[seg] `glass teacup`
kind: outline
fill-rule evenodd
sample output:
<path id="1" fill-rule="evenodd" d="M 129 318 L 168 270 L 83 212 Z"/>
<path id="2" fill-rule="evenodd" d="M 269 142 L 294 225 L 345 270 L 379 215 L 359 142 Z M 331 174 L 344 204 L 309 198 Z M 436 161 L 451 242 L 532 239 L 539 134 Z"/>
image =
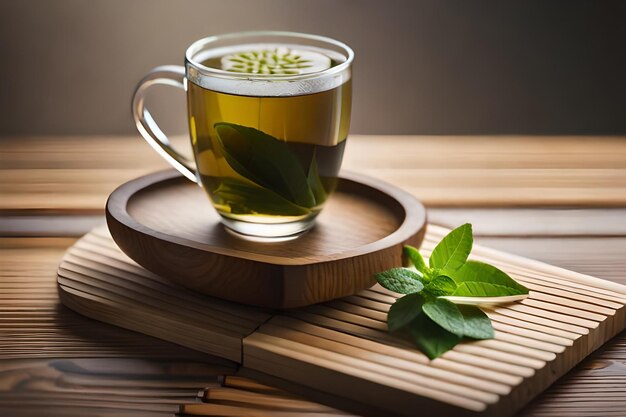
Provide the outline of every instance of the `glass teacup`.
<path id="1" fill-rule="evenodd" d="M 185 67 L 171 66 L 156 67 L 140 82 L 133 99 L 133 114 L 139 131 L 152 146 L 185 176 L 203 187 L 226 227 L 240 236 L 256 239 L 283 240 L 296 237 L 310 228 L 336 186 L 349 128 L 351 108 L 351 66 L 354 54 L 345 44 L 325 37 L 287 32 L 245 32 L 209 37 L 195 42 L 186 51 Z M 195 166 L 173 149 L 144 106 L 146 88 L 156 84 L 166 84 L 186 89 L 190 136 L 195 158 Z"/>

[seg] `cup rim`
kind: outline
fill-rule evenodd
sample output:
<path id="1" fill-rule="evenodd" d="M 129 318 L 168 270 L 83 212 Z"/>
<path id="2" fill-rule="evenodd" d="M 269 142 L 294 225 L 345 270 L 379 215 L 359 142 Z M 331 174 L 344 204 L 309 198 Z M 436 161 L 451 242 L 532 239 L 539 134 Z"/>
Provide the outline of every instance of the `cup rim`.
<path id="1" fill-rule="evenodd" d="M 192 67 L 204 76 L 216 77 L 235 80 L 258 81 L 295 81 L 312 79 L 340 73 L 350 67 L 354 58 L 354 52 L 348 45 L 344 43 L 329 37 L 298 32 L 284 31 L 272 31 L 264 30 L 262 31 L 252 31 L 234 32 L 218 35 L 209 36 L 195 41 L 187 48 L 185 55 L 186 66 L 187 65 Z M 311 73 L 291 75 L 279 74 L 260 74 L 238 73 L 205 66 L 194 59 L 195 54 L 203 50 L 209 45 L 220 40 L 241 38 L 255 36 L 271 36 L 300 38 L 315 41 L 324 42 L 343 49 L 347 56 L 345 61 L 337 65 L 321 71 Z"/>

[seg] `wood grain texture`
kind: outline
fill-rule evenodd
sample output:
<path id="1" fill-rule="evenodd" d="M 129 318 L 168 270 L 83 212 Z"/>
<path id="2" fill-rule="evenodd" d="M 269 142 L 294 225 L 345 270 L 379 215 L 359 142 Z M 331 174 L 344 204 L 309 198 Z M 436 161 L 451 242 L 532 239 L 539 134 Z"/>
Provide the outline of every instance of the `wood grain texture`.
<path id="1" fill-rule="evenodd" d="M 194 401 L 197 392 L 221 375 L 234 373 L 237 369 L 234 363 L 154 338 L 115 327 L 80 316 L 60 304 L 57 295 L 56 270 L 63 253 L 76 239 L 50 238 L 1 238 L 0 246 L 0 415 L 15 417 L 44 415 L 49 416 L 172 416 L 182 401 Z"/>
<path id="2" fill-rule="evenodd" d="M 512 137 L 507 141 L 500 137 L 350 137 L 344 167 L 354 170 L 368 169 L 379 178 L 389 180 L 402 175 L 417 197 L 429 205 L 443 208 L 428 211 L 433 222 L 451 227 L 471 220 L 482 244 L 625 284 L 626 234 L 620 229 L 625 217 L 620 208 L 606 212 L 591 207 L 623 205 L 624 187 L 608 187 L 609 182 L 624 178 L 625 138 L 578 137 Z M 98 223 L 108 194 L 120 184 L 139 175 L 168 167 L 140 137 L 7 137 L 0 139 L 0 214 L 14 213 L 14 218 L 0 217 L 1 229 L 17 235 L 81 236 Z M 74 239 L 28 239 L 0 239 L 0 249 L 10 251 L 0 262 L 0 296 L 0 340 L 6 343 L 0 350 L 3 361 L 16 364 L 19 358 L 47 361 L 56 358 L 94 357 L 103 362 L 122 360 L 128 373 L 140 364 L 134 358 L 153 366 L 155 379 L 172 382 L 170 387 L 185 386 L 180 378 L 169 376 L 175 368 L 159 365 L 174 362 L 192 368 L 209 356 L 162 341 L 91 320 L 58 305 L 55 286 L 57 262 Z M 520 414 L 526 417 L 623 416 L 626 393 L 626 333 L 623 332 L 547 390 Z M 13 415 L 75 415 L 138 416 L 139 412 L 118 409 L 118 396 L 100 395 L 96 407 L 74 411 L 69 398 L 53 394 L 36 400 L 36 394 L 21 403 Z M 515 188 L 510 191 L 494 184 L 501 168 L 508 168 Z M 462 172 L 479 173 L 485 177 L 478 187 L 462 176 Z M 592 175 L 594 185 L 574 178 L 600 169 L 602 175 Z M 147 384 L 149 379 L 130 379 L 129 389 Z M 105 384 L 106 374 L 94 374 L 91 384 Z M 500 311 L 499 315 L 527 317 L 528 312 Z M 461 189 L 457 200 L 448 203 L 458 208 L 446 207 L 453 191 Z M 579 326 L 562 323 L 567 332 L 580 332 Z M 538 188 L 523 186 L 530 178 L 541 182 Z M 468 204 L 503 208 L 466 209 Z M 86 221 L 75 221 L 75 214 L 92 216 Z M 384 150 L 386 162 L 376 163 L 378 154 Z M 289 382 L 284 386 L 292 391 L 301 388 Z M 89 386 L 73 385 L 77 392 Z M 576 207 L 561 209 L 568 201 Z M 32 282 L 30 277 L 39 276 L 42 281 Z M 517 209 L 512 206 L 541 207 Z M 123 375 L 115 383 L 123 384 Z M 548 319 L 532 315 L 535 320 Z M 359 166 L 366 160 L 370 166 Z M 32 218 L 30 214 L 46 216 Z"/>
<path id="3" fill-rule="evenodd" d="M 367 136 L 352 135 L 349 139 L 343 166 L 347 169 L 370 175 L 398 186 L 412 193 L 428 206 L 536 206 L 574 204 L 580 206 L 617 206 L 626 204 L 626 140 L 622 137 L 478 136 Z M 108 137 L 4 138 L 0 143 L 0 192 L 6 197 L 0 200 L 0 211 L 7 213 L 44 212 L 101 213 L 108 195 L 120 184 L 152 171 L 167 168 L 166 164 L 139 136 L 125 137 Z M 186 139 L 178 138 L 183 143 L 178 149 L 184 149 Z"/>
<path id="4" fill-rule="evenodd" d="M 207 356 L 176 345 L 81 317 L 60 304 L 57 288 L 57 270 L 61 259 L 68 246 L 74 243 L 76 239 L 46 238 L 2 238 L 0 242 L 0 333 L 0 360 L 46 358 L 68 358 L 72 359 L 89 357 L 112 358 L 158 358 L 206 360 Z M 219 360 L 224 374 L 227 369 L 235 370 L 234 362 Z"/>
<path id="5" fill-rule="evenodd" d="M 626 202 L 626 141 L 621 137 L 608 137 L 484 136 L 480 137 L 428 136 L 362 136 L 348 143 L 344 166 L 388 181 L 414 194 L 428 206 L 508 206 L 584 205 L 623 206 Z"/>
<path id="6" fill-rule="evenodd" d="M 173 416 L 179 409 L 179 404 L 195 402 L 198 391 L 209 386 L 218 386 L 217 369 L 205 363 L 182 359 L 157 362 L 144 359 L 113 358 L 91 359 L 67 359 L 27 359 L 10 361 L 0 360 L 0 411 L 3 416 L 103 416 L 108 415 Z"/>
<path id="7" fill-rule="evenodd" d="M 522 238 L 519 250 L 524 250 L 523 239 L 527 237 L 549 241 L 553 239 L 591 237 L 595 238 L 622 237 L 626 236 L 626 208 L 581 208 L 572 206 L 567 208 L 475 208 L 449 208 L 441 207 L 428 209 L 428 218 L 430 223 L 452 228 L 467 222 L 472 223 L 476 238 Z M 86 215 L 74 215 L 57 213 L 45 215 L 32 214 L 0 215 L 0 236 L 28 237 L 55 236 L 71 236 L 80 237 L 104 222 L 103 216 L 98 214 Z M 578 239 L 569 239 L 564 242 L 574 242 Z M 509 252 L 520 253 L 517 249 Z M 496 246 L 499 239 L 494 239 Z M 537 256 L 527 256 L 533 259 Z"/>
<path id="8" fill-rule="evenodd" d="M 453 229 L 460 224 L 471 223 L 475 232 L 475 236 L 482 237 L 531 238 L 557 239 L 563 237 L 571 238 L 588 237 L 604 238 L 626 236 L 626 209 L 622 207 L 618 208 L 583 208 L 576 206 L 571 207 L 511 208 L 478 208 L 474 207 L 452 208 L 433 208 L 428 210 L 429 222 Z M 537 256 L 528 256 L 534 260 Z"/>
<path id="9" fill-rule="evenodd" d="M 2 416 L 20 417 L 27 416 L 140 416 L 161 417 L 179 415 L 228 416 L 291 416 L 302 415 L 313 417 L 349 415 L 336 409 L 308 401 L 279 389 L 266 386 L 245 378 L 220 374 L 220 368 L 206 362 L 165 359 L 158 362 L 144 359 L 114 358 L 85 358 L 81 359 L 26 359 L 10 361 L 0 360 L 0 412 Z"/>
<path id="10" fill-rule="evenodd" d="M 252 332 L 270 317 L 268 313 L 256 308 L 242 306 L 236 307 L 227 302 L 213 299 L 209 303 L 203 297 L 181 288 L 170 281 L 147 271 L 139 266 L 117 249 L 106 229 L 101 228 L 77 242 L 64 257 L 59 266 L 58 279 L 60 286 L 60 299 L 67 306 L 86 315 L 100 319 L 101 314 L 108 317 L 107 322 L 167 340 L 169 333 L 164 334 L 161 328 L 168 327 L 187 340 L 188 347 L 225 358 L 237 362 L 241 361 L 241 339 Z M 174 309 L 180 317 L 186 317 L 186 324 L 162 315 L 163 309 Z M 172 297 L 186 300 L 180 305 L 172 305 Z M 143 308 L 137 309 L 137 299 L 144 299 Z M 149 317 L 150 329 L 145 329 L 145 322 Z M 91 306 L 98 306 L 98 312 L 91 312 Z M 116 307 L 123 304 L 122 310 Z"/>
<path id="11" fill-rule="evenodd" d="M 331 407 L 305 400 L 295 395 L 274 387 L 264 385 L 249 379 L 236 376 L 225 376 L 220 379 L 221 386 L 209 388 L 198 394 L 203 403 L 182 404 L 180 408 L 180 414 L 185 415 L 221 416 L 225 415 L 234 416 L 257 416 L 261 417 L 268 416 L 293 417 L 300 416 L 310 417 L 333 416 L 348 416 L 352 415 Z"/>
<path id="12" fill-rule="evenodd" d="M 76 239 L 44 238 L 0 238 L 0 374 L 0 415 L 13 417 L 40 416 L 62 417 L 71 416 L 128 416 L 171 417 L 188 409 L 190 415 L 224 415 L 225 409 L 231 415 L 293 415 L 296 410 L 309 416 L 346 415 L 339 411 L 307 401 L 291 394 L 242 378 L 232 376 L 238 369 L 233 362 L 86 318 L 60 305 L 58 300 L 55 270 L 66 248 L 74 243 Z"/>
<path id="13" fill-rule="evenodd" d="M 85 318 L 59 305 L 56 296 L 56 268 L 63 253 L 75 239 L 29 238 L 0 238 L 0 296 L 0 339 L 5 343 L 0 351 L 2 399 L 11 400 L 16 389 L 21 391 L 20 401 L 11 405 L 0 401 L 1 414 L 16 416 L 66 416 L 105 415 L 109 416 L 170 415 L 177 407 L 169 393 L 174 392 L 185 397 L 179 403 L 195 403 L 197 391 L 202 389 L 210 376 L 228 372 L 228 367 L 211 365 L 211 357 L 186 348 Z M 622 333 L 560 380 L 521 412 L 523 417 L 602 416 L 623 416 L 623 400 L 626 395 L 626 375 L 623 364 L 626 360 L 626 333 Z M 70 376 L 55 377 L 54 381 L 64 388 L 40 395 L 50 384 L 35 383 L 38 377 L 30 364 L 45 368 L 53 366 L 49 362 L 80 363 L 81 359 L 97 358 L 99 371 L 83 363 L 81 367 L 90 371 L 73 372 Z M 579 265 L 591 264 L 604 250 L 604 246 L 596 243 L 587 246 L 586 251 L 578 256 Z M 311 394 L 311 390 L 283 380 L 274 379 L 272 383 L 295 392 Z M 171 402 L 166 411 L 146 411 L 152 404 L 169 398 Z M 506 309 L 499 314 L 525 319 L 538 317 Z M 90 396 L 92 403 L 75 404 L 93 390 L 99 393 L 97 400 Z M 560 327 L 576 335 L 584 329 L 563 323 Z M 319 391 L 312 397 L 328 403 L 333 400 Z M 495 374 L 513 383 L 521 377 L 500 373 Z M 189 381 L 175 374 L 186 373 L 198 371 Z M 110 370 L 123 369 L 118 377 L 109 378 Z M 560 239 L 551 239 L 551 247 L 559 247 Z M 609 278 L 616 278 L 622 273 L 618 267 Z M 17 384 L 31 376 L 33 383 Z M 132 411 L 127 409 L 125 401 L 134 403 Z M 508 239 L 492 239 L 489 244 L 495 244 Z M 14 299 L 22 300 L 19 306 L 13 305 Z M 483 369 L 478 375 L 492 375 Z M 548 259 L 550 252 L 544 249 L 544 257 Z M 385 298 L 381 293 L 369 298 Z M 145 377 L 146 369 L 150 370 L 150 379 Z M 472 368 L 462 367 L 465 373 Z M 452 363 L 455 370 L 460 364 Z M 525 249 L 521 243 L 516 247 Z"/>
<path id="14" fill-rule="evenodd" d="M 607 279 L 626 285 L 626 256 L 626 236 L 618 237 L 582 237 L 552 238 L 518 237 L 513 236 L 505 238 L 482 238 L 481 242 L 492 247 L 496 245 L 501 250 L 559 265 L 565 268 Z"/>
<path id="15" fill-rule="evenodd" d="M 426 228 L 425 209 L 414 197 L 388 184 L 362 176 L 343 173 L 339 181 L 337 189 L 316 221 L 314 228 L 296 240 L 262 245 L 234 237 L 225 230 L 203 191 L 197 186 L 172 170 L 145 176 L 120 186 L 107 201 L 107 224 L 116 243 L 131 258 L 149 270 L 201 293 L 247 304 L 275 308 L 289 308 L 312 304 L 352 294 L 374 284 L 373 273 L 401 264 L 402 245 L 409 244 L 419 247 Z"/>
<path id="16" fill-rule="evenodd" d="M 262 378 L 267 374 L 271 383 L 276 378 L 300 385 L 311 398 L 354 411 L 363 413 L 367 407 L 352 407 L 356 402 L 375 410 L 396 415 L 413 415 L 417 408 L 441 415 L 469 415 L 502 416 L 513 414 L 589 354 L 623 329 L 626 324 L 626 287 L 548 265 L 476 246 L 472 257 L 497 265 L 531 289 L 531 297 L 519 303 L 491 308 L 488 313 L 494 321 L 495 339 L 461 344 L 435 361 L 430 361 L 409 342 L 387 333 L 385 319 L 387 310 L 397 295 L 377 286 L 350 297 L 268 316 L 243 338 L 242 366 Z M 228 355 L 232 345 L 221 351 L 214 346 L 228 340 L 232 326 L 244 328 L 237 317 L 228 317 L 233 323 L 227 330 L 218 322 L 205 322 L 204 327 L 213 329 L 212 339 L 206 339 L 199 331 L 181 332 L 192 316 L 185 311 L 211 309 L 215 300 L 204 298 L 189 302 L 190 293 L 170 287 L 167 291 L 159 291 L 145 274 L 114 273 L 107 265 L 121 260 L 101 231 L 88 235 L 68 251 L 59 269 L 59 286 L 65 303 L 81 312 L 95 318 L 138 330 L 188 346 L 221 356 Z M 446 229 L 432 227 L 423 244 L 427 253 L 445 233 Z M 163 320 L 155 320 L 151 299 L 158 299 Z M 110 258 L 86 266 L 92 261 L 90 253 Z M 132 312 L 124 307 L 127 299 L 135 300 Z M 68 273 L 82 268 L 80 276 Z M 106 269 L 107 283 L 100 275 Z M 238 308 L 234 304 L 230 310 L 236 314 Z M 89 297 L 90 303 L 79 303 Z"/>
<path id="17" fill-rule="evenodd" d="M 7 342 L 0 351 L 0 358 L 10 364 L 22 359 L 53 360 L 57 358 L 73 359 L 83 357 L 99 358 L 102 363 L 122 359 L 127 372 L 132 372 L 139 363 L 152 364 L 155 379 L 167 380 L 173 368 L 158 365 L 165 363 L 188 363 L 190 368 L 207 360 L 208 356 L 173 344 L 91 320 L 58 305 L 56 298 L 56 269 L 63 252 L 76 240 L 61 238 L 0 238 L 0 294 L 6 294 L 0 302 L 0 340 Z M 623 416 L 623 399 L 626 394 L 626 375 L 624 364 L 626 357 L 626 332 L 622 333 L 556 383 L 523 410 L 520 415 L 527 417 L 595 416 Z M 490 237 L 478 238 L 478 242 L 527 256 L 533 256 L 565 267 L 574 265 L 583 272 L 592 273 L 597 270 L 603 278 L 625 282 L 623 256 L 626 239 L 584 238 L 561 238 Z M 57 394 L 35 400 L 35 393 L 29 401 L 23 401 L 18 408 L 21 416 L 39 416 L 48 403 L 54 402 L 56 415 L 94 415 L 98 409 L 91 407 L 72 414 L 73 406 L 64 395 L 55 399 Z M 116 397 L 101 396 L 98 406 L 108 415 L 123 416 L 130 415 L 127 411 L 119 410 Z M 527 313 L 504 309 L 500 315 L 527 317 Z M 294 384 L 275 380 L 291 391 L 306 392 Z M 516 216 L 517 222 L 526 223 L 534 221 L 540 213 L 536 213 L 531 217 Z M 578 334 L 585 329 L 563 323 L 560 327 Z M 584 222 L 586 235 L 594 235 L 593 220 Z M 105 376 L 97 373 L 93 378 L 93 384 L 106 383 L 101 381 Z M 30 301 L 17 309 L 13 304 L 15 299 Z M 129 388 L 146 383 L 130 379 Z M 75 385 L 76 397 L 85 387 Z M 530 316 L 541 324 L 546 317 Z M 172 386 L 183 383 L 178 379 L 172 378 Z M 481 228 L 476 229 L 477 234 L 482 234 Z"/>

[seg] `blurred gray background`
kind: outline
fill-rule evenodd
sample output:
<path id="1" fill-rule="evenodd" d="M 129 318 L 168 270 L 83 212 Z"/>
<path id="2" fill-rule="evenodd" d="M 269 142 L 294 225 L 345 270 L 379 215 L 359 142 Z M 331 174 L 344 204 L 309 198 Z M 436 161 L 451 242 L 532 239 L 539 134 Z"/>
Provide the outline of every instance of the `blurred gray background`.
<path id="1" fill-rule="evenodd" d="M 387 134 L 476 134 L 493 133 L 556 134 L 626 134 L 626 1 L 541 1 L 419 0 L 410 1 L 304 0 L 47 0 L 0 0 L 0 135 L 130 134 L 135 132 L 130 115 L 130 98 L 135 84 L 151 67 L 162 64 L 182 64 L 184 51 L 191 42 L 207 35 L 244 30 L 267 29 L 292 30 L 328 35 L 346 42 L 356 50 L 352 133 Z M 156 118 L 171 132 L 180 133 L 186 130 L 183 93 L 163 88 L 154 95 Z"/>

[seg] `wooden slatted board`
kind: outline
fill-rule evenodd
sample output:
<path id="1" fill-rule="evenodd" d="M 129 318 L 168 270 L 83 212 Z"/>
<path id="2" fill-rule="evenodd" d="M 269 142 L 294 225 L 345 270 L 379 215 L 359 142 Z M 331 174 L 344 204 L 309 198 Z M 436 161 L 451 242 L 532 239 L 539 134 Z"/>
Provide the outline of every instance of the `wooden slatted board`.
<path id="1" fill-rule="evenodd" d="M 295 310 L 275 312 L 235 304 L 194 294 L 144 270 L 118 250 L 105 229 L 99 228 L 88 234 L 68 250 L 58 270 L 59 293 L 64 304 L 90 317 L 148 334 L 238 362 L 242 373 L 340 408 L 363 414 L 414 415 L 417 409 L 437 415 L 460 415 L 504 416 L 513 414 L 577 363 L 625 327 L 626 287 L 534 261 L 481 247 L 474 247 L 471 257 L 497 265 L 532 290 L 529 298 L 521 302 L 488 310 L 496 331 L 496 339 L 462 343 L 436 360 L 430 361 L 409 343 L 386 333 L 386 312 L 397 296 L 377 286 L 343 299 Z M 448 230 L 430 226 L 422 248 L 427 254 Z"/>

